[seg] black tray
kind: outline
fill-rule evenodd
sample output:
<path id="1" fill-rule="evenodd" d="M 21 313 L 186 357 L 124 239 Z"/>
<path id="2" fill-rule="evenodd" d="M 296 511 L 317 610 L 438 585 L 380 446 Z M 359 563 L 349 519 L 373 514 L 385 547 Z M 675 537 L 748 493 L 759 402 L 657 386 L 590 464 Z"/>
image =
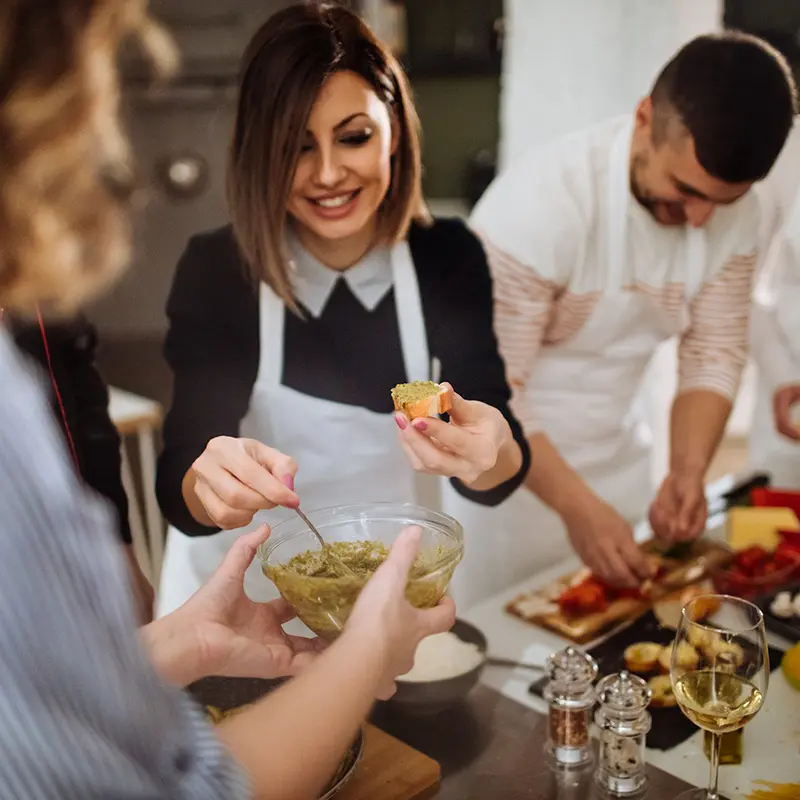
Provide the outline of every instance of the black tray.
<path id="1" fill-rule="evenodd" d="M 777 594 L 787 590 L 793 596 L 800 592 L 800 583 L 796 583 L 787 587 L 776 590 L 758 599 L 754 602 L 762 611 L 764 615 L 765 625 L 767 629 L 793 642 L 800 642 L 800 617 L 785 619 L 773 615 L 770 611 L 770 606 Z"/>
<path id="2" fill-rule="evenodd" d="M 594 657 L 598 664 L 600 676 L 616 673 L 624 669 L 623 651 L 631 644 L 649 641 L 664 645 L 670 644 L 674 639 L 675 631 L 662 627 L 651 610 L 627 628 L 616 633 L 600 644 L 588 651 Z M 660 750 L 668 750 L 679 745 L 696 733 L 698 728 L 686 718 L 678 707 L 650 709 L 652 720 L 652 727 L 647 736 L 647 747 Z M 769 647 L 770 670 L 778 669 L 783 652 L 774 648 Z M 538 680 L 529 687 L 530 693 L 541 696 L 547 677 Z"/>

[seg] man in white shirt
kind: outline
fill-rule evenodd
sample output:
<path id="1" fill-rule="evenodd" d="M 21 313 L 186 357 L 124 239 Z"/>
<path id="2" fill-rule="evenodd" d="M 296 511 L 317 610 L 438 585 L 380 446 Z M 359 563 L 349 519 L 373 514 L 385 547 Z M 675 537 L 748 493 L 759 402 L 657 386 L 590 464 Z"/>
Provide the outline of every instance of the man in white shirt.
<path id="1" fill-rule="evenodd" d="M 785 59 L 762 41 L 736 32 L 693 39 L 669 61 L 633 114 L 571 134 L 511 165 L 495 180 L 474 211 L 473 224 L 486 246 L 495 281 L 497 333 L 515 395 L 515 409 L 531 443 L 532 465 L 526 484 L 531 491 L 508 500 L 503 527 L 531 541 L 528 561 L 519 567 L 531 572 L 558 551 L 558 537 L 566 534 L 585 563 L 603 580 L 633 586 L 649 574 L 650 566 L 634 543 L 632 525 L 648 513 L 655 535 L 671 541 L 690 539 L 703 531 L 706 515 L 704 476 L 725 428 L 747 354 L 748 318 L 757 247 L 758 212 L 750 187 L 767 175 L 787 139 L 796 105 L 795 85 Z M 632 407 L 655 347 L 672 336 L 679 337 L 679 390 L 672 409 L 670 471 L 652 503 L 647 436 Z"/>

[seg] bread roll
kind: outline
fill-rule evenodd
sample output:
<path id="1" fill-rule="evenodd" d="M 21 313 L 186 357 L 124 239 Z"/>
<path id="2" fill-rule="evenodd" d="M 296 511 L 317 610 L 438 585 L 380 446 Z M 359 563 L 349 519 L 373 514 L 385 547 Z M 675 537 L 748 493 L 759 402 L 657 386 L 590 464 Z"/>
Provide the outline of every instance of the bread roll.
<path id="1" fill-rule="evenodd" d="M 453 390 L 448 386 L 444 386 L 428 381 L 416 381 L 410 383 L 400 384 L 394 387 L 391 392 L 395 410 L 403 413 L 411 420 L 423 417 L 434 417 L 447 412 L 452 408 Z"/>

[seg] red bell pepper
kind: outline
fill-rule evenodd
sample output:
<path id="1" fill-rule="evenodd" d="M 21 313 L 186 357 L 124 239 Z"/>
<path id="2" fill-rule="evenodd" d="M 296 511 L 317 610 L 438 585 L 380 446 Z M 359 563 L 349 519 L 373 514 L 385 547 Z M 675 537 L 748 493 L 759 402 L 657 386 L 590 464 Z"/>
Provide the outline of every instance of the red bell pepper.
<path id="1" fill-rule="evenodd" d="M 603 611 L 607 607 L 608 599 L 602 584 L 591 577 L 581 583 L 565 590 L 560 597 L 558 603 L 562 612 L 569 616 L 578 616 Z"/>
<path id="2" fill-rule="evenodd" d="M 765 548 L 756 545 L 747 548 L 737 553 L 734 559 L 734 565 L 739 568 L 740 572 L 748 576 L 756 576 L 760 574 L 770 558 L 770 554 Z"/>

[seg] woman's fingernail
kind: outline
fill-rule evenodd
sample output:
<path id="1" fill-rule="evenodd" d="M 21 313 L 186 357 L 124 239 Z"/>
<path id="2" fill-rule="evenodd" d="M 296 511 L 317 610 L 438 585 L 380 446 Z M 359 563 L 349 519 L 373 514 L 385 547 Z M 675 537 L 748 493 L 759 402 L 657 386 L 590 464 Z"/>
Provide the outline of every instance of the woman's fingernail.
<path id="1" fill-rule="evenodd" d="M 423 432 L 427 429 L 428 425 L 425 421 L 421 419 L 416 419 L 418 420 L 414 420 L 412 424 L 418 431 Z"/>
<path id="2" fill-rule="evenodd" d="M 395 420 L 397 425 L 400 430 L 405 430 L 407 426 L 404 416 L 400 414 L 395 414 Z"/>
<path id="3" fill-rule="evenodd" d="M 286 486 L 290 491 L 294 491 L 294 477 L 291 475 L 286 475 L 283 480 L 283 481 Z"/>

